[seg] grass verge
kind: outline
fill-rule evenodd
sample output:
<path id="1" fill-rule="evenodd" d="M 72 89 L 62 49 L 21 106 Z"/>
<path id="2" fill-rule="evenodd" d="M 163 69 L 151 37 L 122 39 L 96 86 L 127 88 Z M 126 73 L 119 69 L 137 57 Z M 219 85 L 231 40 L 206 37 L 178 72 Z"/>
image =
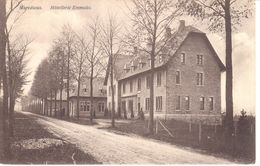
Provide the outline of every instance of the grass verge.
<path id="1" fill-rule="evenodd" d="M 5 163 L 12 164 L 72 164 L 76 161 L 76 164 L 99 164 L 91 155 L 87 154 L 80 150 L 74 145 L 59 138 L 53 135 L 47 131 L 40 125 L 36 121 L 34 117 L 27 116 L 21 113 L 15 113 L 15 121 L 14 136 L 11 141 L 12 144 L 25 141 L 32 140 L 39 140 L 60 140 L 61 144 L 53 145 L 42 148 L 30 148 L 33 145 L 27 145 L 28 148 L 24 148 L 24 146 L 11 146 L 11 152 L 12 156 L 11 159 Z M 39 146 L 41 145 L 36 145 Z"/>

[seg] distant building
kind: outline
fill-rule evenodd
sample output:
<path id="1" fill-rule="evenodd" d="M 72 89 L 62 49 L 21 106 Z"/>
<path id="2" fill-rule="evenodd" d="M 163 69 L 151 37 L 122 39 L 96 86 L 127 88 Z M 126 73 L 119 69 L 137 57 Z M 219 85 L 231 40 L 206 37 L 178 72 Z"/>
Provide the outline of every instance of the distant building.
<path id="1" fill-rule="evenodd" d="M 179 29 L 173 34 L 169 28 L 166 29 L 165 38 L 169 41 L 161 54 L 155 57 L 154 81 L 154 112 L 155 116 L 167 118 L 179 118 L 204 117 L 208 118 L 210 116 L 215 118 L 221 116 L 221 72 L 225 72 L 225 67 L 212 46 L 205 33 L 191 26 L 185 26 L 185 21 L 180 21 Z M 150 79 L 148 74 L 150 71 L 150 63 L 149 56 L 146 52 L 139 51 L 135 48 L 134 55 L 130 56 L 123 55 L 119 55 L 115 61 L 114 71 L 115 107 L 116 112 L 120 112 L 122 116 L 125 111 L 128 118 L 137 116 L 139 111 L 144 110 L 146 117 L 149 113 L 150 107 Z M 105 80 L 105 85 L 107 85 L 107 101 L 108 109 L 111 110 L 111 86 L 108 71 Z"/>
<path id="2" fill-rule="evenodd" d="M 104 78 L 95 78 L 93 81 L 93 115 L 96 116 L 104 116 L 104 112 L 106 108 L 106 88 L 103 84 L 104 82 Z M 86 117 L 90 116 L 90 105 L 91 101 L 90 94 L 90 86 L 89 79 L 84 79 L 81 84 L 79 92 L 79 116 L 82 117 Z M 70 89 L 69 106 L 69 111 L 70 117 L 77 117 L 77 94 L 78 90 L 76 82 Z M 62 93 L 62 110 L 60 110 L 60 91 L 58 91 L 57 96 L 57 116 L 60 116 L 62 113 L 64 117 L 65 116 L 67 115 L 67 91 L 65 86 Z M 51 102 L 49 97 L 47 101 L 48 115 L 50 115 L 50 108 Z M 53 95 L 52 106 L 52 117 L 54 114 L 54 97 Z"/>
<path id="3" fill-rule="evenodd" d="M 106 88 L 103 84 L 104 82 L 104 78 L 95 78 L 93 81 L 93 116 L 104 116 L 104 113 L 106 106 L 107 99 L 106 94 Z M 85 117 L 90 116 L 90 105 L 91 101 L 90 96 L 90 90 L 89 79 L 85 79 L 81 85 L 80 89 L 79 102 L 79 113 L 80 117 Z M 70 116 L 76 117 L 77 115 L 77 86 L 74 87 L 70 95 L 70 104 L 69 102 L 70 108 Z"/>

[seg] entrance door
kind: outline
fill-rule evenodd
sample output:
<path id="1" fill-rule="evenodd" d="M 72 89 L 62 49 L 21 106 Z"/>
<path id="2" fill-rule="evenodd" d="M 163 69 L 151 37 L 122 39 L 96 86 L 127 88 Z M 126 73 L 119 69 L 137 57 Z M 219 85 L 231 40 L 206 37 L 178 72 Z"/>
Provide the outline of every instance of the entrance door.
<path id="1" fill-rule="evenodd" d="M 133 105 L 133 100 L 129 100 L 128 103 L 128 107 L 131 114 L 131 118 L 134 118 Z"/>
<path id="2" fill-rule="evenodd" d="M 141 110 L 140 105 L 140 97 L 138 97 L 138 106 L 137 104 L 138 112 L 138 117 L 140 114 L 140 108 Z"/>
<path id="3" fill-rule="evenodd" d="M 124 118 L 127 119 L 126 105 L 126 101 L 122 101 L 122 110 L 124 114 Z"/>

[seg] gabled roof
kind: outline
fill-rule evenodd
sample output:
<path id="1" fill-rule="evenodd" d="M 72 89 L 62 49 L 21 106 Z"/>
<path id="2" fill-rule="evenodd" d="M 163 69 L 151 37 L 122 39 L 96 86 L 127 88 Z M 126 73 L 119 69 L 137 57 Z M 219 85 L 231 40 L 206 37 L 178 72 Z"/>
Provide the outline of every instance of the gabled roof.
<path id="1" fill-rule="evenodd" d="M 211 49 L 214 54 L 214 57 L 220 68 L 222 72 L 223 71 L 225 70 L 225 66 L 219 58 L 216 52 L 207 37 L 205 33 L 192 26 L 188 26 L 182 25 L 182 27 L 180 28 L 167 39 L 168 41 L 166 45 L 164 50 L 161 53 L 162 59 L 160 59 L 160 56 L 155 57 L 155 68 L 157 68 L 161 67 L 165 65 L 169 62 L 170 58 L 174 57 L 176 52 L 181 46 L 182 45 L 189 35 L 196 34 L 202 35 L 206 40 L 210 49 Z M 139 52 L 139 54 L 133 57 L 128 57 L 128 59 L 124 56 L 115 61 L 115 71 L 119 73 L 120 74 L 115 74 L 117 80 L 121 80 L 141 73 L 146 72 L 150 70 L 149 60 L 149 56 L 147 53 L 143 52 Z M 132 65 L 136 67 L 136 69 L 128 72 L 124 72 L 124 66 L 129 67 Z M 138 67 L 140 61 L 145 62 L 145 65 L 142 67 Z M 108 78 L 108 74 L 107 73 L 106 78 L 107 79 Z M 108 68 L 109 70 L 109 65 Z"/>
<path id="2" fill-rule="evenodd" d="M 93 97 L 106 97 L 106 88 L 103 84 L 104 80 L 104 78 L 98 77 L 93 80 Z M 90 97 L 90 78 L 85 78 L 81 83 L 80 87 L 80 91 L 79 96 L 84 97 Z M 77 96 L 77 85 L 75 85 L 75 87 L 71 93 L 70 91 L 70 97 L 75 96 Z"/>
<path id="3" fill-rule="evenodd" d="M 132 56 L 128 55 L 121 54 L 116 56 L 115 55 L 114 66 L 114 76 L 116 80 L 117 78 L 117 80 L 121 78 L 124 73 L 124 66 L 128 61 L 129 63 L 129 59 L 132 59 Z M 106 75 L 104 81 L 104 85 L 107 85 L 108 77 L 109 77 L 110 65 L 111 58 L 109 57 L 106 73 Z"/>

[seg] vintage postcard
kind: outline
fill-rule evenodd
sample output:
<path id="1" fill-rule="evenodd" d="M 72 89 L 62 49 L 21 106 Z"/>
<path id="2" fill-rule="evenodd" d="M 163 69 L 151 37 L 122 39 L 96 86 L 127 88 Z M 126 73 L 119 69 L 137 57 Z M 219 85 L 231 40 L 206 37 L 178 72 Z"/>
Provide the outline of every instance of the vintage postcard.
<path id="1" fill-rule="evenodd" d="M 55 0 L 0 0 L 0 135 L 0 164 L 7 164 L 254 164 L 256 159 L 255 154 L 255 106 L 256 97 L 255 42 L 256 38 L 255 29 L 255 0 Z"/>

